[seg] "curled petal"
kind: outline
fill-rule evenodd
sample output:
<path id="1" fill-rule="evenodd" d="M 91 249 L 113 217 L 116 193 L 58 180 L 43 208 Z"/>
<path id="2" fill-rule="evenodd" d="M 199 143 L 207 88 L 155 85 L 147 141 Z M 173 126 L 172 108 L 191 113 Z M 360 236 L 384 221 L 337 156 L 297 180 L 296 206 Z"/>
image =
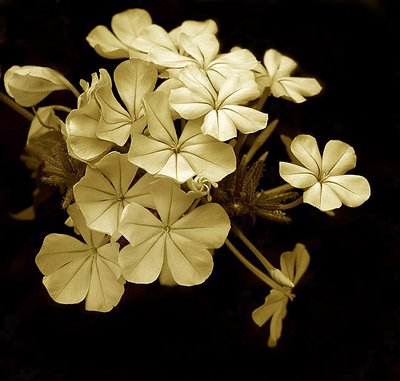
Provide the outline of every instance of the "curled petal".
<path id="1" fill-rule="evenodd" d="M 282 97 L 287 99 L 292 100 L 297 103 L 301 103 L 305 101 L 307 97 L 313 96 L 319 94 L 322 88 L 318 82 L 315 78 L 286 77 L 282 77 L 272 84 L 271 89 L 272 94 L 276 97 Z"/>
<path id="2" fill-rule="evenodd" d="M 292 59 L 288 57 L 283 55 L 275 49 L 270 49 L 265 52 L 263 60 L 265 66 L 268 72 L 268 74 L 271 78 L 285 76 L 289 76 L 293 70 L 297 67 L 297 63 Z"/>

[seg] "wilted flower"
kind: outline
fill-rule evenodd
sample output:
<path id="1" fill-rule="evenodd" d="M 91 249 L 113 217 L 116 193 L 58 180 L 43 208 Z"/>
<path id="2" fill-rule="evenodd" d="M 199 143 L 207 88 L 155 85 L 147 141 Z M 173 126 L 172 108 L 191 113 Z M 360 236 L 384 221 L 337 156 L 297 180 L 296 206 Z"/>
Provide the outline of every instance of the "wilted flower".
<path id="1" fill-rule="evenodd" d="M 296 296 L 291 292 L 293 288 L 284 286 L 283 288 L 277 289 L 273 288 L 265 299 L 264 304 L 253 311 L 252 316 L 255 323 L 259 326 L 266 324 L 269 319 L 271 319 L 270 330 L 270 334 L 268 342 L 268 346 L 272 347 L 276 346 L 277 342 L 281 335 L 282 331 L 282 322 L 287 313 L 287 303 Z M 310 257 L 307 250 L 303 244 L 297 243 L 293 251 L 290 251 L 282 253 L 280 259 L 281 272 L 296 285 L 307 269 L 310 261 Z"/>
<path id="2" fill-rule="evenodd" d="M 303 166 L 291 163 L 284 162 L 280 162 L 280 166 L 279 171 L 282 178 L 294 187 L 305 189 L 303 196 L 304 202 L 308 203 L 316 207 L 322 211 L 326 211 L 338 208 L 343 204 L 350 207 L 358 207 L 370 197 L 370 187 L 367 179 L 362 176 L 356 175 L 345 175 L 346 172 L 352 169 L 356 166 L 356 156 L 353 148 L 347 144 L 338 140 L 331 140 L 326 144 L 322 158 L 315 138 L 309 135 L 298 135 L 293 140 L 290 147 L 293 154 L 300 162 Z"/>

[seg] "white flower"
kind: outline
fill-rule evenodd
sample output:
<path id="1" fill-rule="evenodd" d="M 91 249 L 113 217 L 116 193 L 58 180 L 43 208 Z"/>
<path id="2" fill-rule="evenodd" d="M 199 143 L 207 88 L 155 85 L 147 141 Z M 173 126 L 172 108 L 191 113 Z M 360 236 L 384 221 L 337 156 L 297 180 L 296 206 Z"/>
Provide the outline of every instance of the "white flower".
<path id="1" fill-rule="evenodd" d="M 252 74 L 235 74 L 231 77 L 225 80 L 217 93 L 204 71 L 196 67 L 191 65 L 182 70 L 180 74 L 179 79 L 184 83 L 185 87 L 171 90 L 170 102 L 172 108 L 178 112 L 181 117 L 189 120 L 204 117 L 204 120 L 201 126 L 201 130 L 204 134 L 208 134 L 221 141 L 225 141 L 237 136 L 237 129 L 246 134 L 260 130 L 266 127 L 268 115 L 252 108 L 244 106 L 248 102 L 257 98 L 260 94 L 256 83 Z"/>
<path id="2" fill-rule="evenodd" d="M 87 228 L 83 217 L 77 205 L 73 204 L 67 209 L 84 241 L 68 235 L 52 233 L 45 237 L 41 248 L 36 258 L 36 264 L 44 275 L 43 282 L 50 295 L 56 302 L 64 304 L 73 304 L 78 303 L 85 299 L 85 310 L 107 312 L 117 305 L 124 291 L 124 280 L 121 275 L 121 270 L 118 264 L 119 245 L 115 243 L 109 243 L 109 237 L 104 234 L 92 231 Z"/>
<path id="3" fill-rule="evenodd" d="M 127 160 L 127 154 L 121 154 L 117 152 L 111 152 L 92 167 L 87 166 L 85 174 L 75 186 L 73 190 L 75 199 L 81 210 L 89 227 L 94 230 L 112 235 L 116 233 L 118 228 L 123 209 L 131 202 L 136 202 L 150 207 L 154 206 L 149 192 L 148 185 L 153 179 L 150 175 L 146 174 L 139 179 L 136 183 L 132 184 L 138 168 Z"/>
<path id="4" fill-rule="evenodd" d="M 213 268 L 213 259 L 209 249 L 217 248 L 223 245 L 230 228 L 230 220 L 223 208 L 219 204 L 211 203 L 205 204 L 187 212 L 194 199 L 179 188 L 179 186 L 170 179 L 162 178 L 150 184 L 151 192 L 159 218 L 146 208 L 135 203 L 130 204 L 124 211 L 121 219 L 120 230 L 124 236 L 130 243 L 121 250 L 119 260 L 125 279 L 134 283 L 150 283 L 154 281 L 160 276 L 161 272 L 168 273 L 176 283 L 187 286 L 196 285 L 205 281 L 211 273 Z"/>
<path id="5" fill-rule="evenodd" d="M 253 311 L 252 316 L 255 323 L 259 326 L 266 324 L 269 319 L 271 319 L 270 328 L 270 334 L 268 342 L 268 346 L 275 347 L 282 332 L 282 323 L 287 313 L 287 303 L 295 297 L 295 295 L 291 293 L 293 287 L 284 287 L 281 289 L 272 289 L 266 298 L 264 304 Z M 296 285 L 307 269 L 310 261 L 310 257 L 308 252 L 303 244 L 297 243 L 293 251 L 283 252 L 280 257 L 280 264 L 282 273 L 295 285 Z"/>
<path id="6" fill-rule="evenodd" d="M 209 136 L 204 136 L 200 130 L 201 121 L 197 120 L 189 121 L 185 126 L 182 133 L 178 139 L 168 103 L 168 96 L 163 92 L 156 91 L 146 96 L 144 102 L 148 124 L 149 136 L 136 133 L 132 134 L 132 141 L 128 155 L 129 160 L 136 165 L 144 169 L 149 173 L 171 177 L 181 183 L 196 175 L 202 175 L 213 181 L 218 181 L 236 169 L 236 158 L 232 147 Z"/>
<path id="7" fill-rule="evenodd" d="M 299 103 L 304 102 L 307 97 L 317 95 L 323 89 L 315 78 L 292 77 L 291 74 L 297 67 L 297 63 L 289 57 L 283 55 L 274 49 L 270 49 L 265 52 L 263 61 L 266 69 L 266 75 L 267 79 L 266 83 L 270 88 L 272 95 L 278 98 L 281 97 Z"/>
<path id="8" fill-rule="evenodd" d="M 322 158 L 315 138 L 309 135 L 299 135 L 293 139 L 290 147 L 293 154 L 303 166 L 291 163 L 284 162 L 280 162 L 280 166 L 279 171 L 282 178 L 294 187 L 305 189 L 303 196 L 303 201 L 316 207 L 322 211 L 326 211 L 338 208 L 343 204 L 350 207 L 355 207 L 359 206 L 369 198 L 371 193 L 368 181 L 362 176 L 344 174 L 356 166 L 356 156 L 353 148 L 347 144 L 338 140 L 331 140 L 326 144 Z"/>

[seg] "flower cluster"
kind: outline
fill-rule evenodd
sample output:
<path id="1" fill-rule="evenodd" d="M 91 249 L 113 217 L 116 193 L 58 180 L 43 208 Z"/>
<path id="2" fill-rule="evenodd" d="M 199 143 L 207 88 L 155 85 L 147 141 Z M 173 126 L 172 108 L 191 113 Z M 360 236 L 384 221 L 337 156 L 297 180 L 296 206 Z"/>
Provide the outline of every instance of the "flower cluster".
<path id="1" fill-rule="evenodd" d="M 353 148 L 337 139 L 328 142 L 321 157 L 315 137 L 304 135 L 282 139 L 287 145 L 290 162 L 280 162 L 279 173 L 286 183 L 263 190 L 260 184 L 268 152 L 258 153 L 277 126 L 278 120 L 269 121 L 265 103 L 269 96 L 300 104 L 323 89 L 315 78 L 292 76 L 298 63 L 274 49 L 267 49 L 260 60 L 249 50 L 238 46 L 221 53 L 217 25 L 213 20 L 198 21 L 188 20 L 169 32 L 154 22 L 147 10 L 135 8 L 116 14 L 111 18 L 111 30 L 103 25 L 96 26 L 87 36 L 88 43 L 101 57 L 118 61 L 112 74 L 102 68 L 92 74 L 90 81 L 80 80 L 80 91 L 59 72 L 48 67 L 28 66 L 12 66 L 4 75 L 5 90 L 14 101 L 15 109 L 33 107 L 30 127 L 23 159 L 38 181 L 57 187 L 63 196 L 62 208 L 68 213 L 66 224 L 72 228 L 71 235 L 53 233 L 46 236 L 35 262 L 44 276 L 43 282 L 50 296 L 58 303 L 71 304 L 85 301 L 86 310 L 107 312 L 115 307 L 122 297 L 127 283 L 148 284 L 157 280 L 163 285 L 193 286 L 204 283 L 212 272 L 214 251 L 225 244 L 241 263 L 272 289 L 263 304 L 253 312 L 253 321 L 261 326 L 271 318 L 271 332 L 268 345 L 275 346 L 280 335 L 288 301 L 294 299 L 293 288 L 307 269 L 310 258 L 304 245 L 298 242 L 293 251 L 282 253 L 280 269 L 273 266 L 245 235 L 240 227 L 242 219 L 248 217 L 255 223 L 258 217 L 272 221 L 291 222 L 287 210 L 305 202 L 325 212 L 344 205 L 358 207 L 370 197 L 369 183 L 364 177 L 344 174 L 355 167 L 356 157 Z M 77 98 L 74 108 L 63 105 L 41 105 L 42 101 L 53 91 L 70 90 Z M 243 243 L 265 268 L 265 272 L 260 270 L 235 247 L 233 238 Z M 17 218 L 34 218 L 35 207 L 22 212 Z"/>

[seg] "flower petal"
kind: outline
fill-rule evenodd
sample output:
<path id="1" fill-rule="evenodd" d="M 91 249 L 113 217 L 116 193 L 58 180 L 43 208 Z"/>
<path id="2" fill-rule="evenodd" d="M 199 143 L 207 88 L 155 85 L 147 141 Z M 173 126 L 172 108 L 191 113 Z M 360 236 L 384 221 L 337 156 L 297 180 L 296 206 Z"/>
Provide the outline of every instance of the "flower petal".
<path id="1" fill-rule="evenodd" d="M 350 146 L 342 141 L 336 140 L 330 140 L 326 145 L 323 152 L 322 159 L 322 172 L 324 176 L 331 176 L 342 175 L 356 166 L 356 160 L 357 160 L 354 149 Z"/>
<path id="2" fill-rule="evenodd" d="M 309 187 L 313 185 L 318 181 L 314 174 L 310 170 L 298 165 L 292 163 L 284 162 L 279 162 L 279 173 L 282 178 L 287 182 L 294 187 L 304 189 Z"/>
<path id="3" fill-rule="evenodd" d="M 174 235 L 179 235 L 194 242 L 201 247 L 208 248 L 218 248 L 222 246 L 230 230 L 230 220 L 226 212 L 219 204 L 213 203 L 209 203 L 198 207 L 197 207 L 174 223 L 171 227 L 171 231 L 173 231 Z"/>
<path id="4" fill-rule="evenodd" d="M 73 304 L 81 302 L 86 297 L 89 287 L 91 275 L 92 263 L 94 256 L 89 254 L 88 255 L 80 257 L 72 261 L 67 263 L 49 275 L 44 277 L 43 282 L 50 296 L 57 302 L 63 304 Z"/>
<path id="5" fill-rule="evenodd" d="M 86 244 L 73 237 L 66 235 L 53 233 L 48 235 L 47 235 L 43 241 L 41 248 L 35 259 L 36 264 L 40 270 L 45 275 L 49 275 L 65 265 L 66 264 L 74 261 L 82 257 L 88 257 L 91 253 L 91 248 Z"/>
<path id="6" fill-rule="evenodd" d="M 232 105 L 224 106 L 222 110 L 229 116 L 238 130 L 245 134 L 249 134 L 263 129 L 267 126 L 268 118 L 268 114 L 262 112 L 249 107 L 244 106 Z"/>
<path id="7" fill-rule="evenodd" d="M 303 244 L 297 243 L 293 251 L 288 251 L 281 254 L 280 259 L 280 266 L 283 273 L 296 285 L 308 267 L 310 262 L 310 256 L 307 250 Z"/>
<path id="8" fill-rule="evenodd" d="M 211 110 L 205 117 L 203 123 L 201 127 L 203 134 L 209 135 L 220 141 L 226 141 L 233 138 L 237 136 L 237 130 L 235 125 L 233 121 L 225 111 L 226 110 Z"/>
<path id="9" fill-rule="evenodd" d="M 132 42 L 140 33 L 144 28 L 152 24 L 152 20 L 150 14 L 146 10 L 138 8 L 134 8 L 132 9 L 128 9 L 122 12 L 116 14 L 112 17 L 111 22 L 111 27 L 116 36 L 125 44 L 130 47 L 132 46 Z"/>
<path id="10" fill-rule="evenodd" d="M 128 111 L 134 120 L 137 120 L 142 109 L 142 101 L 143 97 L 154 89 L 158 76 L 157 67 L 153 63 L 144 61 L 139 59 L 132 59 L 123 62 L 117 66 L 114 72 L 114 79 L 118 92 Z"/>
<path id="11" fill-rule="evenodd" d="M 140 205 L 135 203 L 132 203 L 125 208 L 122 214 L 119 230 L 130 243 L 134 246 L 136 246 L 145 241 L 159 235 L 159 233 L 163 231 L 164 224 L 147 209 Z"/>
<path id="12" fill-rule="evenodd" d="M 316 139 L 310 135 L 301 134 L 294 138 L 291 144 L 291 150 L 297 159 L 319 179 L 321 174 L 322 161 L 320 153 Z"/>
<path id="13" fill-rule="evenodd" d="M 150 185 L 152 194 L 157 211 L 159 214 L 162 222 L 167 226 L 172 226 L 190 206 L 193 202 L 194 198 L 181 190 L 179 185 L 169 178 L 161 178 Z"/>
<path id="14" fill-rule="evenodd" d="M 357 207 L 364 203 L 370 197 L 371 193 L 370 185 L 365 177 L 356 175 L 344 175 L 340 176 L 330 176 L 324 184 L 332 190 L 338 197 L 344 205 L 351 207 Z"/>
<path id="15" fill-rule="evenodd" d="M 134 247 L 130 245 L 125 246 L 121 251 L 119 257 L 119 262 L 122 269 L 122 273 L 126 280 L 134 283 L 145 284 L 151 283 L 157 279 L 160 274 L 164 261 L 165 244 L 165 235 L 161 230 L 158 234 L 148 239 L 143 241 Z"/>
<path id="16" fill-rule="evenodd" d="M 92 29 L 89 33 L 86 38 L 87 41 L 91 47 L 95 49 L 96 53 L 105 58 L 112 59 L 129 58 L 129 51 L 128 47 L 121 42 L 105 25 L 99 25 Z"/>
<path id="17" fill-rule="evenodd" d="M 208 99 L 205 94 L 197 90 L 190 89 L 185 87 L 180 88 L 171 90 L 170 98 L 170 102 L 171 106 L 181 117 L 189 120 L 196 119 L 207 114 L 209 112 L 213 110 L 213 100 Z"/>
<path id="18" fill-rule="evenodd" d="M 148 128 L 151 136 L 155 139 L 164 143 L 172 145 L 173 144 L 177 144 L 178 140 L 174 124 L 172 118 L 167 94 L 161 91 L 156 91 L 149 94 L 144 97 L 144 107 L 148 122 Z"/>
<path id="19" fill-rule="evenodd" d="M 205 135 L 200 131 L 201 121 L 198 119 L 187 123 L 179 140 L 180 144 L 179 154 L 184 157 L 194 171 L 196 175 L 203 176 L 212 181 L 217 182 L 236 169 L 236 158 L 233 149 L 230 145 L 219 141 L 210 136 Z"/>
<path id="20" fill-rule="evenodd" d="M 124 285 L 119 280 L 121 274 L 121 270 L 118 264 L 119 244 L 107 244 L 98 249 L 99 256 L 98 254 L 93 261 L 89 288 L 85 302 L 85 309 L 91 311 L 109 312 L 114 306 L 118 304 L 124 292 Z"/>
<path id="21" fill-rule="evenodd" d="M 297 67 L 297 63 L 292 59 L 288 57 L 283 55 L 275 49 L 270 49 L 265 52 L 263 59 L 264 64 L 268 72 L 268 75 L 272 78 L 276 77 L 289 76 L 293 70 Z"/>
<path id="22" fill-rule="evenodd" d="M 254 322 L 260 327 L 264 325 L 272 316 L 275 313 L 281 308 L 281 305 L 285 298 L 285 295 L 281 292 L 271 288 L 270 292 L 265 299 L 264 304 L 255 309 L 252 313 L 252 317 Z"/>
<path id="23" fill-rule="evenodd" d="M 166 258 L 172 275 L 175 281 L 180 285 L 189 286 L 201 284 L 210 276 L 213 268 L 213 258 L 209 251 L 201 247 L 195 246 L 192 241 L 178 235 L 171 233 L 167 238 L 165 243 L 166 253 Z"/>
<path id="24" fill-rule="evenodd" d="M 316 95 L 321 92 L 322 88 L 318 82 L 315 78 L 288 77 L 282 77 L 272 84 L 271 89 L 272 94 L 276 97 L 282 97 L 287 99 L 292 100 L 297 103 L 301 103 L 305 101 L 307 97 Z"/>
<path id="25" fill-rule="evenodd" d="M 303 202 L 310 204 L 322 211 L 327 211 L 332 210 L 338 208 L 342 205 L 342 202 L 335 192 L 326 184 L 317 182 L 303 193 Z"/>

